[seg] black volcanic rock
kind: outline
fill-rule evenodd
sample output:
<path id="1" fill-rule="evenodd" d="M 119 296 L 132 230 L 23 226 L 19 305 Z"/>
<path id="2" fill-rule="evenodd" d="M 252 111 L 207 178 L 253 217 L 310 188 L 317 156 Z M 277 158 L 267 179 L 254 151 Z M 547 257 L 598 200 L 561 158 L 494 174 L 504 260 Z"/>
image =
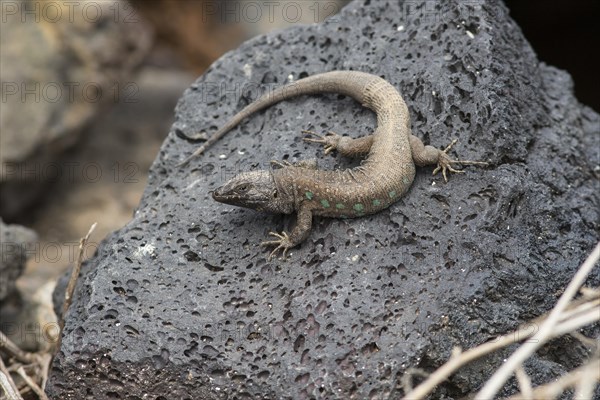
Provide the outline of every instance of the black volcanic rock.
<path id="1" fill-rule="evenodd" d="M 401 396 L 400 377 L 409 367 L 436 368 L 449 356 L 452 346 L 470 347 L 507 332 L 550 309 L 576 269 L 598 239 L 599 202 L 598 181 L 599 115 L 573 98 L 573 84 L 567 73 L 540 63 L 501 2 L 425 2 L 421 4 L 379 0 L 350 3 L 338 16 L 320 25 L 300 26 L 253 39 L 219 59 L 183 96 L 176 110 L 176 121 L 151 170 L 148 187 L 132 222 L 106 240 L 84 269 L 66 325 L 62 347 L 53 364 L 49 390 L 54 399 L 248 399 L 384 399 Z M 403 95 L 411 112 L 413 133 L 439 148 L 458 138 L 453 154 L 465 159 L 490 160 L 489 168 L 469 168 L 446 184 L 428 168 L 419 169 L 413 186 L 403 199 L 377 215 L 353 220 L 317 219 L 308 241 L 292 251 L 287 261 L 266 262 L 268 252 L 258 245 L 270 230 L 290 229 L 295 217 L 266 215 L 213 202 L 208 192 L 240 170 L 267 166 L 270 159 L 293 161 L 317 157 L 322 168 L 347 168 L 353 162 L 336 157 L 323 157 L 320 147 L 302 143 L 300 129 L 330 130 L 359 137 L 374 130 L 375 116 L 351 99 L 335 95 L 303 97 L 277 105 L 254 116 L 185 168 L 174 167 L 199 145 L 187 138 L 202 130 L 209 134 L 264 90 L 319 72 L 350 69 L 368 72 L 387 78 Z M 572 343 L 560 342 L 551 351 L 530 359 L 527 365 L 535 384 L 550 380 L 580 362 L 588 353 Z M 436 398 L 461 398 L 483 382 L 506 354 L 499 354 L 441 384 Z M 597 272 L 587 284 L 599 284 Z M 503 394 L 514 392 L 514 383 L 505 388 Z"/>
<path id="2" fill-rule="evenodd" d="M 35 243 L 37 239 L 37 234 L 33 231 L 25 227 L 15 224 L 7 225 L 0 217 L 0 304 L 15 292 L 17 279 L 23 272 L 27 258 L 35 253 L 36 248 Z"/>

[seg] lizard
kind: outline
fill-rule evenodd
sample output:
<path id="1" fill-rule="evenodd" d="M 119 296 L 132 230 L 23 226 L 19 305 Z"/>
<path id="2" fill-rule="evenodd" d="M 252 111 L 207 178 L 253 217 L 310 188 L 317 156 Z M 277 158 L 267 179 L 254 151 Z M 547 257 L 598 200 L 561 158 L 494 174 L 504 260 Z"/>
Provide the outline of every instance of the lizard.
<path id="1" fill-rule="evenodd" d="M 182 167 L 195 157 L 201 154 L 243 120 L 256 112 L 281 101 L 297 96 L 324 93 L 336 93 L 350 96 L 376 113 L 377 125 L 375 133 L 359 138 L 352 138 L 331 132 L 324 135 L 305 130 L 305 141 L 323 145 L 325 155 L 335 150 L 340 154 L 349 157 L 365 157 L 360 165 L 353 168 L 341 170 L 319 170 L 315 160 L 305 160 L 295 163 L 271 161 L 280 168 L 242 172 L 212 192 L 212 198 L 218 202 L 272 213 L 285 214 L 297 213 L 297 222 L 291 233 L 268 232 L 275 239 L 262 242 L 262 246 L 275 246 L 268 256 L 268 262 L 280 251 L 285 260 L 288 250 L 305 241 L 311 232 L 313 216 L 344 218 L 360 217 L 378 212 L 388 207 L 402 197 L 410 187 L 415 177 L 415 166 L 436 165 L 433 175 L 440 171 L 447 183 L 447 172 L 461 173 L 465 171 L 453 169 L 452 165 L 488 165 L 482 161 L 452 160 L 447 153 L 456 142 L 456 138 L 443 151 L 425 144 L 411 133 L 409 110 L 400 93 L 387 81 L 375 75 L 356 71 L 331 71 L 307 77 L 280 87 L 262 96 L 242 109 L 227 122 L 190 156 L 177 166 Z"/>

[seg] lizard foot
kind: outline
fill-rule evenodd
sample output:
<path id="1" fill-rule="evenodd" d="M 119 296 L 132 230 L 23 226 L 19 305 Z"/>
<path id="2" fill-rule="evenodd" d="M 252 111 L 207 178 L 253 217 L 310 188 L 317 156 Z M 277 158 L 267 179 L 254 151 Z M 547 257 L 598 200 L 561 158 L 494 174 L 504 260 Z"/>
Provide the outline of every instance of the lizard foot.
<path id="1" fill-rule="evenodd" d="M 329 131 L 326 135 L 322 135 L 310 130 L 303 130 L 302 133 L 313 136 L 313 138 L 309 137 L 305 137 L 304 141 L 313 143 L 324 144 L 324 154 L 328 154 L 335 150 L 339 141 L 341 136 L 333 132 Z"/>
<path id="2" fill-rule="evenodd" d="M 452 164 L 470 165 L 488 165 L 488 163 L 479 161 L 461 160 L 454 160 L 449 157 L 447 153 L 458 140 L 454 139 L 444 150 L 440 152 L 437 167 L 434 169 L 433 174 L 434 175 L 441 171 L 446 183 L 448 181 L 447 176 L 447 172 L 460 173 L 464 173 L 464 170 L 457 170 L 451 167 Z"/>
<path id="3" fill-rule="evenodd" d="M 276 245 L 277 247 L 273 250 L 272 250 L 267 259 L 267 261 L 271 261 L 271 260 L 276 254 L 280 250 L 282 250 L 282 255 L 285 260 L 287 252 L 290 248 L 294 246 L 289 237 L 287 233 L 284 230 L 281 234 L 274 232 L 269 232 L 269 235 L 277 238 L 277 240 L 265 241 L 261 242 L 261 246 L 269 246 Z"/>

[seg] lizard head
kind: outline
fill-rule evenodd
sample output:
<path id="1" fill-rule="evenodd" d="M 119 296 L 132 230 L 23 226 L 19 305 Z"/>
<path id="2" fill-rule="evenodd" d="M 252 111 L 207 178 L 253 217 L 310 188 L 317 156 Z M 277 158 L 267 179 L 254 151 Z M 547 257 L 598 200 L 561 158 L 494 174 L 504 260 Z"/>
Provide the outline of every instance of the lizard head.
<path id="1" fill-rule="evenodd" d="M 213 199 L 219 202 L 232 205 L 253 209 L 259 211 L 265 211 L 275 213 L 289 213 L 293 211 L 293 204 L 285 200 L 279 191 L 272 173 L 269 171 L 260 170 L 256 171 L 243 172 L 233 178 L 220 187 L 215 190 L 212 194 Z"/>

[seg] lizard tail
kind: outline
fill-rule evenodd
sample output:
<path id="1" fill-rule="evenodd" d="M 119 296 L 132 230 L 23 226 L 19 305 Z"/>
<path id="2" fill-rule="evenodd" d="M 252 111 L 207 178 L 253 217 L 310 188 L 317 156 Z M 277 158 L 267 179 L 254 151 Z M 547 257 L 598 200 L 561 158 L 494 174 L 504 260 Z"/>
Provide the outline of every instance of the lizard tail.
<path id="1" fill-rule="evenodd" d="M 371 109 L 374 105 L 367 89 L 372 84 L 376 83 L 389 86 L 395 91 L 391 85 L 377 76 L 357 71 L 333 71 L 315 75 L 290 83 L 265 94 L 255 101 L 248 105 L 235 115 L 191 155 L 176 167 L 184 166 L 191 160 L 201 154 L 247 117 L 263 109 L 281 101 L 302 95 L 324 93 L 337 93 L 350 96 Z"/>

